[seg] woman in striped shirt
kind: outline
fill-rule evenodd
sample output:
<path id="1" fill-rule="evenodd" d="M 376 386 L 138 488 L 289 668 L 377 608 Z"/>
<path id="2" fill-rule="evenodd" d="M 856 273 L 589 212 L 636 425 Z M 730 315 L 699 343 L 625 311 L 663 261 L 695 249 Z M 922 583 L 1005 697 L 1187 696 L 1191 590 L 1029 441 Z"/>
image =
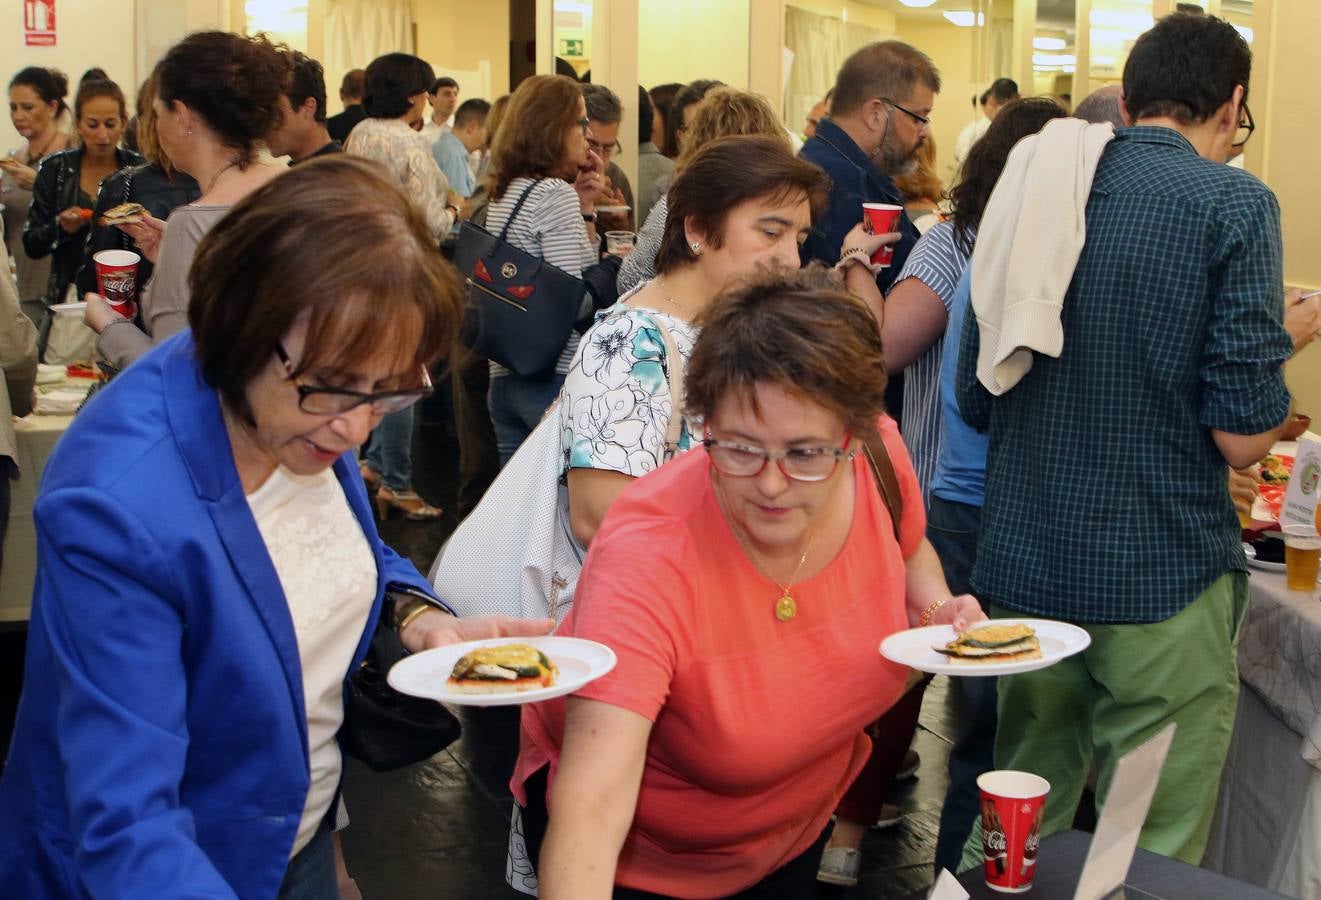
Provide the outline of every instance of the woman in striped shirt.
<path id="1" fill-rule="evenodd" d="M 598 260 L 594 197 L 601 191 L 602 162 L 588 147 L 586 107 L 578 84 L 568 77 L 544 75 L 526 79 L 511 96 L 502 127 L 491 150 L 492 178 L 486 230 L 499 235 L 522 196 L 527 196 L 504 237 L 508 243 L 576 277 Z M 577 331 L 571 331 L 552 374 L 542 377 L 524 377 L 492 362 L 488 402 L 502 466 L 509 460 L 557 395 L 581 340 Z M 591 297 L 584 292 L 580 318 L 591 314 Z"/>

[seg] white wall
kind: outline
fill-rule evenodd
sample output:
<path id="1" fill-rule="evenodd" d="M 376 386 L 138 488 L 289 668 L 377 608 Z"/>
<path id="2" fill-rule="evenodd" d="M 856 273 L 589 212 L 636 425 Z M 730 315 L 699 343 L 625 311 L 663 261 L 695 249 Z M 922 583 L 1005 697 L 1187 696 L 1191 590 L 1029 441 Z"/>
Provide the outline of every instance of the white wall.
<path id="1" fill-rule="evenodd" d="M 31 65 L 59 68 L 69 77 L 70 94 L 66 101 L 72 106 L 78 79 L 87 68 L 100 65 L 123 88 L 131 104 L 139 80 L 137 60 L 135 0 L 60 0 L 56 7 L 56 47 L 25 47 L 19 3 L 6 4 L 4 24 L 0 29 L 0 60 L 4 60 L 3 77 L 7 99 L 8 80 L 21 69 Z M 8 116 L 4 116 L 0 126 L 0 148 L 6 151 L 20 146 L 21 139 L 13 128 Z"/>
<path id="2" fill-rule="evenodd" d="M 638 66 L 640 83 L 648 87 L 670 82 L 684 83 L 703 78 L 716 79 L 736 87 L 746 88 L 748 84 L 749 49 L 749 4 L 758 0 L 643 0 L 639 4 L 639 51 Z"/>

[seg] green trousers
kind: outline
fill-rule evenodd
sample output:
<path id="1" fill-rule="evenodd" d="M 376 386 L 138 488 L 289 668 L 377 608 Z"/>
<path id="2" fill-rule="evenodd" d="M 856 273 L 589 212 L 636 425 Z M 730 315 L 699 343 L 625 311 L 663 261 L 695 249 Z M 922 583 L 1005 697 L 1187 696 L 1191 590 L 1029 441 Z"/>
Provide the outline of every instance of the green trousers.
<path id="1" fill-rule="evenodd" d="M 1097 805 L 1102 809 L 1117 759 L 1174 721 L 1178 727 L 1138 844 L 1144 849 L 1197 865 L 1204 854 L 1217 798 L 1220 776 L 1229 746 L 1239 689 L 1236 655 L 1240 627 L 1247 609 L 1248 577 L 1242 572 L 1224 574 L 1186 608 L 1171 619 L 1151 624 L 1083 625 L 1091 636 L 1091 645 L 1083 652 L 1042 670 L 1000 678 L 998 688 L 998 726 L 995 750 L 996 768 L 1029 771 L 1050 781 L 1041 837 L 1069 829 L 1093 767 L 1098 772 Z M 980 820 L 964 849 L 963 871 L 982 863 Z M 1014 611 L 992 607 L 992 618 L 1019 617 Z"/>

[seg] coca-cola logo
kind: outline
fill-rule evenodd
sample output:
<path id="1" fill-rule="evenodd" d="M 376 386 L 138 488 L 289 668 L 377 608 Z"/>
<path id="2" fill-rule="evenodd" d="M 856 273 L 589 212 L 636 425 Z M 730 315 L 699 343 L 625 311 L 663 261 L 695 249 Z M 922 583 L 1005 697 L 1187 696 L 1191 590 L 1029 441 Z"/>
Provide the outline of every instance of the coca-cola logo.
<path id="1" fill-rule="evenodd" d="M 987 833 L 985 838 L 985 842 L 988 848 L 994 851 L 1004 851 L 1006 848 L 1006 838 L 1004 833 L 998 830 L 994 830 Z"/>

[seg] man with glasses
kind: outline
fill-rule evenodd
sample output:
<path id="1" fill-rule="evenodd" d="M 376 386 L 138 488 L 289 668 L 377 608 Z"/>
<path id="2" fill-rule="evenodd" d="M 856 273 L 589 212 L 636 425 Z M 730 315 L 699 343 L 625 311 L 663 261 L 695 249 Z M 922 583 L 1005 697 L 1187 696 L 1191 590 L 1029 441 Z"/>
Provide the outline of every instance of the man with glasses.
<path id="1" fill-rule="evenodd" d="M 917 152 L 927 136 L 935 96 L 941 85 L 939 73 L 928 56 L 901 41 L 884 41 L 863 47 L 847 59 L 837 75 L 829 117 L 818 124 L 815 135 L 806 142 L 800 155 L 825 170 L 834 184 L 827 212 L 816 221 L 804 249 L 804 261 L 815 259 L 831 265 L 837 262 L 844 237 L 862 218 L 862 204 L 867 201 L 903 205 L 904 201 L 891 179 L 913 169 Z M 898 226 L 904 237 L 894 245 L 893 263 L 878 275 L 878 287 L 887 290 L 920 234 L 905 214 L 901 214 Z"/>
<path id="2" fill-rule="evenodd" d="M 1198 865 L 1206 846 L 1239 692 L 1235 650 L 1249 595 L 1238 520 L 1226 487 L 1228 466 L 1249 466 L 1269 451 L 1292 410 L 1281 367 L 1294 349 L 1285 327 L 1280 214 L 1275 196 L 1260 180 L 1223 164 L 1252 128 L 1245 104 L 1252 61 L 1248 44 L 1227 22 L 1210 16 L 1176 13 L 1160 20 L 1134 44 L 1123 73 L 1124 128 L 1102 150 L 1085 203 L 1085 237 L 1054 325 L 1062 340 L 1053 356 L 1035 352 L 1018 382 L 989 391 L 977 372 L 979 350 L 994 348 L 988 329 L 969 316 L 963 329 L 955 391 L 968 424 L 989 433 L 986 494 L 972 588 L 996 616 L 1041 617 L 1075 623 L 1091 634 L 1087 651 L 1045 669 L 1000 680 L 995 765 L 1034 772 L 1052 783 L 1041 837 L 1070 828 L 1092 766 L 1099 772 L 1097 805 L 1101 806 L 1118 758 L 1173 722 L 1177 731 L 1140 838 L 1140 847 Z M 977 834 L 963 852 L 965 865 L 981 857 Z M 980 290 L 974 261 L 973 303 Z"/>
<path id="3" fill-rule="evenodd" d="M 613 230 L 635 231 L 633 188 L 623 170 L 611 160 L 622 150 L 618 137 L 623 113 L 622 104 L 618 96 L 604 85 L 586 83 L 582 86 L 588 121 L 588 144 L 591 151 L 600 157 L 605 166 L 604 177 L 604 190 L 597 200 L 598 233 Z M 626 211 L 602 211 L 602 206 L 627 207 Z"/>

